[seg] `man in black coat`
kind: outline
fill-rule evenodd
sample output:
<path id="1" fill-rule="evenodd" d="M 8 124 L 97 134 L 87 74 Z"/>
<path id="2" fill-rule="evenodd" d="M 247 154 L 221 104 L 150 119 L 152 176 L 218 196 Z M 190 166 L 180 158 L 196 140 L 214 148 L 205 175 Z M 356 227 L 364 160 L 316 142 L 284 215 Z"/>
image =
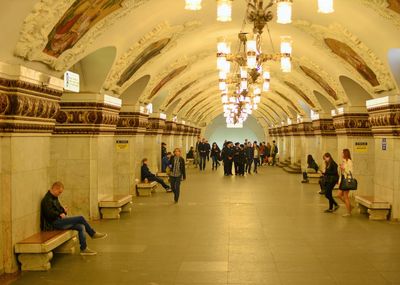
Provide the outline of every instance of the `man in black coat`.
<path id="1" fill-rule="evenodd" d="M 207 157 L 207 151 L 209 151 L 207 147 L 207 145 L 204 138 L 203 138 L 201 142 L 198 145 L 198 149 L 200 161 L 199 163 L 200 169 L 200 171 L 205 170 Z"/>
<path id="2" fill-rule="evenodd" d="M 55 182 L 41 201 L 41 231 L 64 230 L 69 230 L 69 229 L 78 231 L 79 242 L 80 242 L 81 255 L 96 255 L 97 253 L 87 247 L 85 232 L 87 232 L 92 239 L 98 239 L 105 238 L 107 234 L 96 232 L 89 224 L 83 216 L 67 216 L 68 211 L 67 207 L 63 207 L 57 198 L 64 192 L 64 185 L 60 182 Z"/>
<path id="3" fill-rule="evenodd" d="M 232 174 L 232 168 L 234 153 L 233 147 L 233 143 L 232 142 L 228 142 L 225 148 L 224 155 L 223 154 L 224 168 L 224 172 L 225 176 L 231 176 Z"/>
<path id="4" fill-rule="evenodd" d="M 234 148 L 233 146 L 234 153 L 234 157 L 233 159 L 234 163 L 235 175 L 239 175 L 239 157 L 240 147 L 240 143 L 238 142 L 236 142 Z"/>

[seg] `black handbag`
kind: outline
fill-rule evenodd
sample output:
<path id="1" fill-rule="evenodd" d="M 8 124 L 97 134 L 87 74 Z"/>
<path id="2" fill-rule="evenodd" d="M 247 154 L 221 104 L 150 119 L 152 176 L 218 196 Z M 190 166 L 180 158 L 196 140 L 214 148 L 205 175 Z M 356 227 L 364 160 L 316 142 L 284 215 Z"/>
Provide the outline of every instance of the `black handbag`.
<path id="1" fill-rule="evenodd" d="M 354 178 L 353 177 L 351 171 L 350 174 L 346 177 L 345 178 L 343 174 L 339 187 L 340 190 L 346 190 L 344 191 L 353 190 L 357 190 L 358 184 L 357 180 Z"/>

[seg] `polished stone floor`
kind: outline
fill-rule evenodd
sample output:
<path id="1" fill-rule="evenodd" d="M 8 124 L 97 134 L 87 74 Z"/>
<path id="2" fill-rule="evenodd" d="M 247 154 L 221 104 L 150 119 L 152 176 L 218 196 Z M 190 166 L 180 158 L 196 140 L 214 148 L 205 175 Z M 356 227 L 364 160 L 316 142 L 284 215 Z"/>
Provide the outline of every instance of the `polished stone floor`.
<path id="1" fill-rule="evenodd" d="M 357 214 L 350 218 L 342 218 L 343 207 L 335 214 L 322 213 L 327 207 L 327 201 L 317 193 L 318 186 L 300 184 L 301 176 L 288 174 L 279 168 L 265 167 L 258 174 L 245 177 L 224 177 L 220 171 L 199 173 L 197 169 L 189 169 L 188 180 L 183 183 L 181 201 L 176 205 L 172 203 L 172 195 L 161 191 L 151 198 L 134 198 L 134 209 L 131 216 L 124 216 L 118 221 L 102 221 L 93 223 L 96 228 L 109 234 L 107 240 L 89 241 L 90 247 L 98 251 L 98 255 L 93 257 L 69 256 L 55 256 L 50 272 L 24 272 L 14 284 L 40 285 L 49 284 L 132 284 L 136 285 L 235 284 L 239 285 L 250 284 L 345 284 L 400 284 L 400 225 L 387 222 L 371 222 L 365 217 Z"/>

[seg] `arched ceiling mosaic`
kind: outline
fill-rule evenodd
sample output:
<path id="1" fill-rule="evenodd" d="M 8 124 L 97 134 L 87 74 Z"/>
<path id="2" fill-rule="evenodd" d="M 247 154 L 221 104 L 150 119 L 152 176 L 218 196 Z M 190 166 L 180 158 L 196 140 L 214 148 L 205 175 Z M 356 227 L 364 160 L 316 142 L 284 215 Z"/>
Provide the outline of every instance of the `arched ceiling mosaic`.
<path id="1" fill-rule="evenodd" d="M 232 49 L 236 48 L 237 34 L 241 28 L 247 4 L 245 0 L 233 1 L 233 21 L 222 25 L 215 20 L 215 3 L 204 5 L 202 11 L 194 12 L 184 10 L 184 0 L 174 1 L 148 0 L 26 0 L 0 3 L 0 16 L 11 28 L 0 30 L 0 37 L 4 39 L 0 53 L 0 62 L 23 65 L 59 77 L 69 68 L 76 65 L 86 56 L 104 47 L 116 47 L 115 60 L 103 85 L 97 90 L 129 101 L 129 105 L 157 101 L 159 107 L 187 120 L 209 116 L 206 109 L 213 114 L 223 110 L 215 107 L 220 97 L 218 89 L 218 75 L 215 67 L 217 38 L 223 36 L 232 43 Z M 350 78 L 374 98 L 400 92 L 388 65 L 387 55 L 390 48 L 400 48 L 400 0 L 335 0 L 335 13 L 327 16 L 316 13 L 316 0 L 293 0 L 293 24 L 281 25 L 271 22 L 271 43 L 264 38 L 265 50 L 279 50 L 280 35 L 292 36 L 294 63 L 292 73 L 282 74 L 277 63 L 270 63 L 272 92 L 262 94 L 264 104 L 257 113 L 272 121 L 278 118 L 293 117 L 293 112 L 305 115 L 306 109 L 321 110 L 320 104 L 314 95 L 316 91 L 334 105 L 352 104 L 339 79 L 343 76 Z M 145 75 L 150 79 L 139 95 L 129 87 Z M 93 63 L 87 71 L 98 69 L 100 63 Z M 252 32 L 249 24 L 245 32 Z M 135 96 L 134 100 L 128 96 L 130 92 Z M 90 78 L 82 76 L 82 81 Z"/>

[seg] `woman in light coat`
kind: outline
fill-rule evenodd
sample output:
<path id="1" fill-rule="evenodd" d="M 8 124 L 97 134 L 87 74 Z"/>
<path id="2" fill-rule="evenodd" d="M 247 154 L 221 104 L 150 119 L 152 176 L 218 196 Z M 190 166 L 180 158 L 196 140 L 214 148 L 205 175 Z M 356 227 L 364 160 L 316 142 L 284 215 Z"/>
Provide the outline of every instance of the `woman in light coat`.
<path id="1" fill-rule="evenodd" d="M 342 154 L 343 160 L 341 164 L 340 163 L 341 175 L 341 181 L 351 175 L 353 175 L 353 163 L 351 157 L 351 155 L 349 149 L 344 149 Z M 344 202 L 346 206 L 347 213 L 344 214 L 343 217 L 347 217 L 351 216 L 352 207 L 350 201 L 349 194 L 349 190 L 339 189 L 338 198 Z"/>

